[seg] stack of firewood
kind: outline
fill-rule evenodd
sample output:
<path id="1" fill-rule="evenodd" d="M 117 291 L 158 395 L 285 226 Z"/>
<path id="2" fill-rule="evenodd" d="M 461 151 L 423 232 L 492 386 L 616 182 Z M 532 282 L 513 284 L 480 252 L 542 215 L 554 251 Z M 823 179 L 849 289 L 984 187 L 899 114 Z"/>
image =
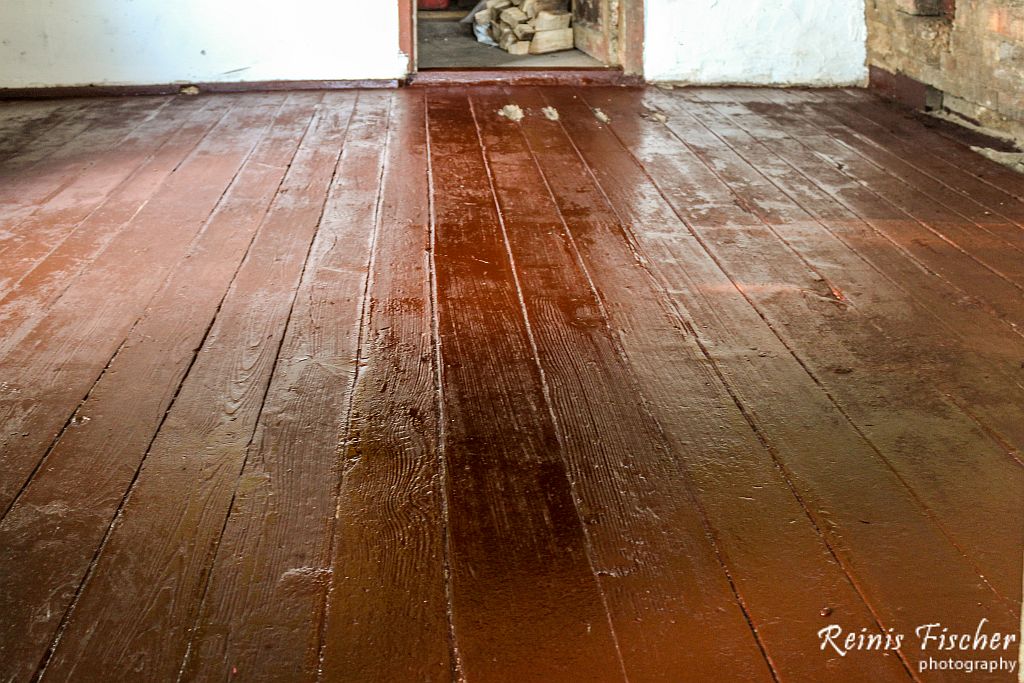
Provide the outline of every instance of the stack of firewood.
<path id="1" fill-rule="evenodd" d="M 572 16 L 568 9 L 568 0 L 487 0 L 485 9 L 478 11 L 473 17 L 477 25 L 488 27 L 490 35 L 499 46 L 511 54 L 521 55 L 549 53 L 573 48 L 573 31 L 571 27 Z"/>

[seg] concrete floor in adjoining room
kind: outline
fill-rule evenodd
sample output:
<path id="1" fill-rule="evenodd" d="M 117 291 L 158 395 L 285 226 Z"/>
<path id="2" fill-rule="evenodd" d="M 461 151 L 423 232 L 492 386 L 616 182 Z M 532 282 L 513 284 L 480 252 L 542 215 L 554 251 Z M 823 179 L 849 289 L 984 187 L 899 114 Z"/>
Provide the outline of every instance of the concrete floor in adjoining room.
<path id="1" fill-rule="evenodd" d="M 895 651 L 846 653 L 821 646 L 819 631 L 907 634 L 935 620 L 960 632 L 1019 630 L 1024 529 L 1024 179 L 860 90 L 479 88 L 446 88 L 12 102 L 0 105 L 0 672 L 3 681 L 220 680 L 285 681 L 945 681 L 917 670 L 926 656 L 912 639 Z M 509 102 L 526 112 L 518 124 L 496 113 Z"/>
<path id="2" fill-rule="evenodd" d="M 576 49 L 540 55 L 511 55 L 500 48 L 479 43 L 474 37 L 472 25 L 459 23 L 447 12 L 443 14 L 444 19 L 429 19 L 430 12 L 420 12 L 420 16 L 429 15 L 417 21 L 417 61 L 419 69 L 450 68 L 605 68 L 601 62 Z"/>

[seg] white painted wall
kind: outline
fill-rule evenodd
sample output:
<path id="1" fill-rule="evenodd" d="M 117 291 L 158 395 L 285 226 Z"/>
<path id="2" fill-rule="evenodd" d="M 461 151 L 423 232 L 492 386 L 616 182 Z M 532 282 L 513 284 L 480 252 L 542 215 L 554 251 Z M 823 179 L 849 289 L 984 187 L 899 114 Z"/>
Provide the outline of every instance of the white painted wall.
<path id="1" fill-rule="evenodd" d="M 326 80 L 396 78 L 404 76 L 405 59 L 398 50 L 398 10 L 396 0 L 0 0 L 0 87 L 63 85 L 282 80 Z M 649 79 L 706 83 L 759 83 L 846 84 L 862 82 L 866 75 L 864 0 L 641 0 L 646 2 L 645 76 Z"/>
<path id="2" fill-rule="evenodd" d="M 398 49 L 398 9 L 395 0 L 0 0 L 0 87 L 102 84 L 158 84 L 181 82 L 288 80 L 382 79 L 403 77 L 406 64 Z"/>
<path id="3" fill-rule="evenodd" d="M 644 73 L 647 79 L 705 84 L 797 84 L 821 85 L 862 83 L 866 78 L 866 29 L 864 0 L 646 0 Z"/>

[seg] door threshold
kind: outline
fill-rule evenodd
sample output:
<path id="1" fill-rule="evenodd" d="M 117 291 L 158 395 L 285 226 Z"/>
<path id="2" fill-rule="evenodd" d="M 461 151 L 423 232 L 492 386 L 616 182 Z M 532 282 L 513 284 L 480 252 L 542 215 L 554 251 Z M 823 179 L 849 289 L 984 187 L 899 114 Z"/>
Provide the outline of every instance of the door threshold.
<path id="1" fill-rule="evenodd" d="M 627 75 L 618 69 L 603 67 L 577 68 L 546 68 L 542 67 L 502 68 L 468 68 L 442 68 L 422 69 L 410 76 L 407 82 L 412 86 L 449 85 L 555 85 L 582 86 L 643 86 L 643 78 L 637 75 Z"/>

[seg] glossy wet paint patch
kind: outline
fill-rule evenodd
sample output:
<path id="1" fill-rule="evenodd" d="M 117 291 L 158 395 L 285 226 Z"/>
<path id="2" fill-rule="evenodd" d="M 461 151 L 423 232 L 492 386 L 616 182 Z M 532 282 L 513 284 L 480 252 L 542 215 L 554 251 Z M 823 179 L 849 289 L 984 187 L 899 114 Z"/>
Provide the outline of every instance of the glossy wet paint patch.
<path id="1" fill-rule="evenodd" d="M 516 681 L 932 681 L 968 674 L 1010 681 L 1018 674 L 1024 522 L 1024 178 L 862 91 L 492 86 L 4 103 L 0 109 L 0 470 L 0 671 L 5 679 Z"/>

